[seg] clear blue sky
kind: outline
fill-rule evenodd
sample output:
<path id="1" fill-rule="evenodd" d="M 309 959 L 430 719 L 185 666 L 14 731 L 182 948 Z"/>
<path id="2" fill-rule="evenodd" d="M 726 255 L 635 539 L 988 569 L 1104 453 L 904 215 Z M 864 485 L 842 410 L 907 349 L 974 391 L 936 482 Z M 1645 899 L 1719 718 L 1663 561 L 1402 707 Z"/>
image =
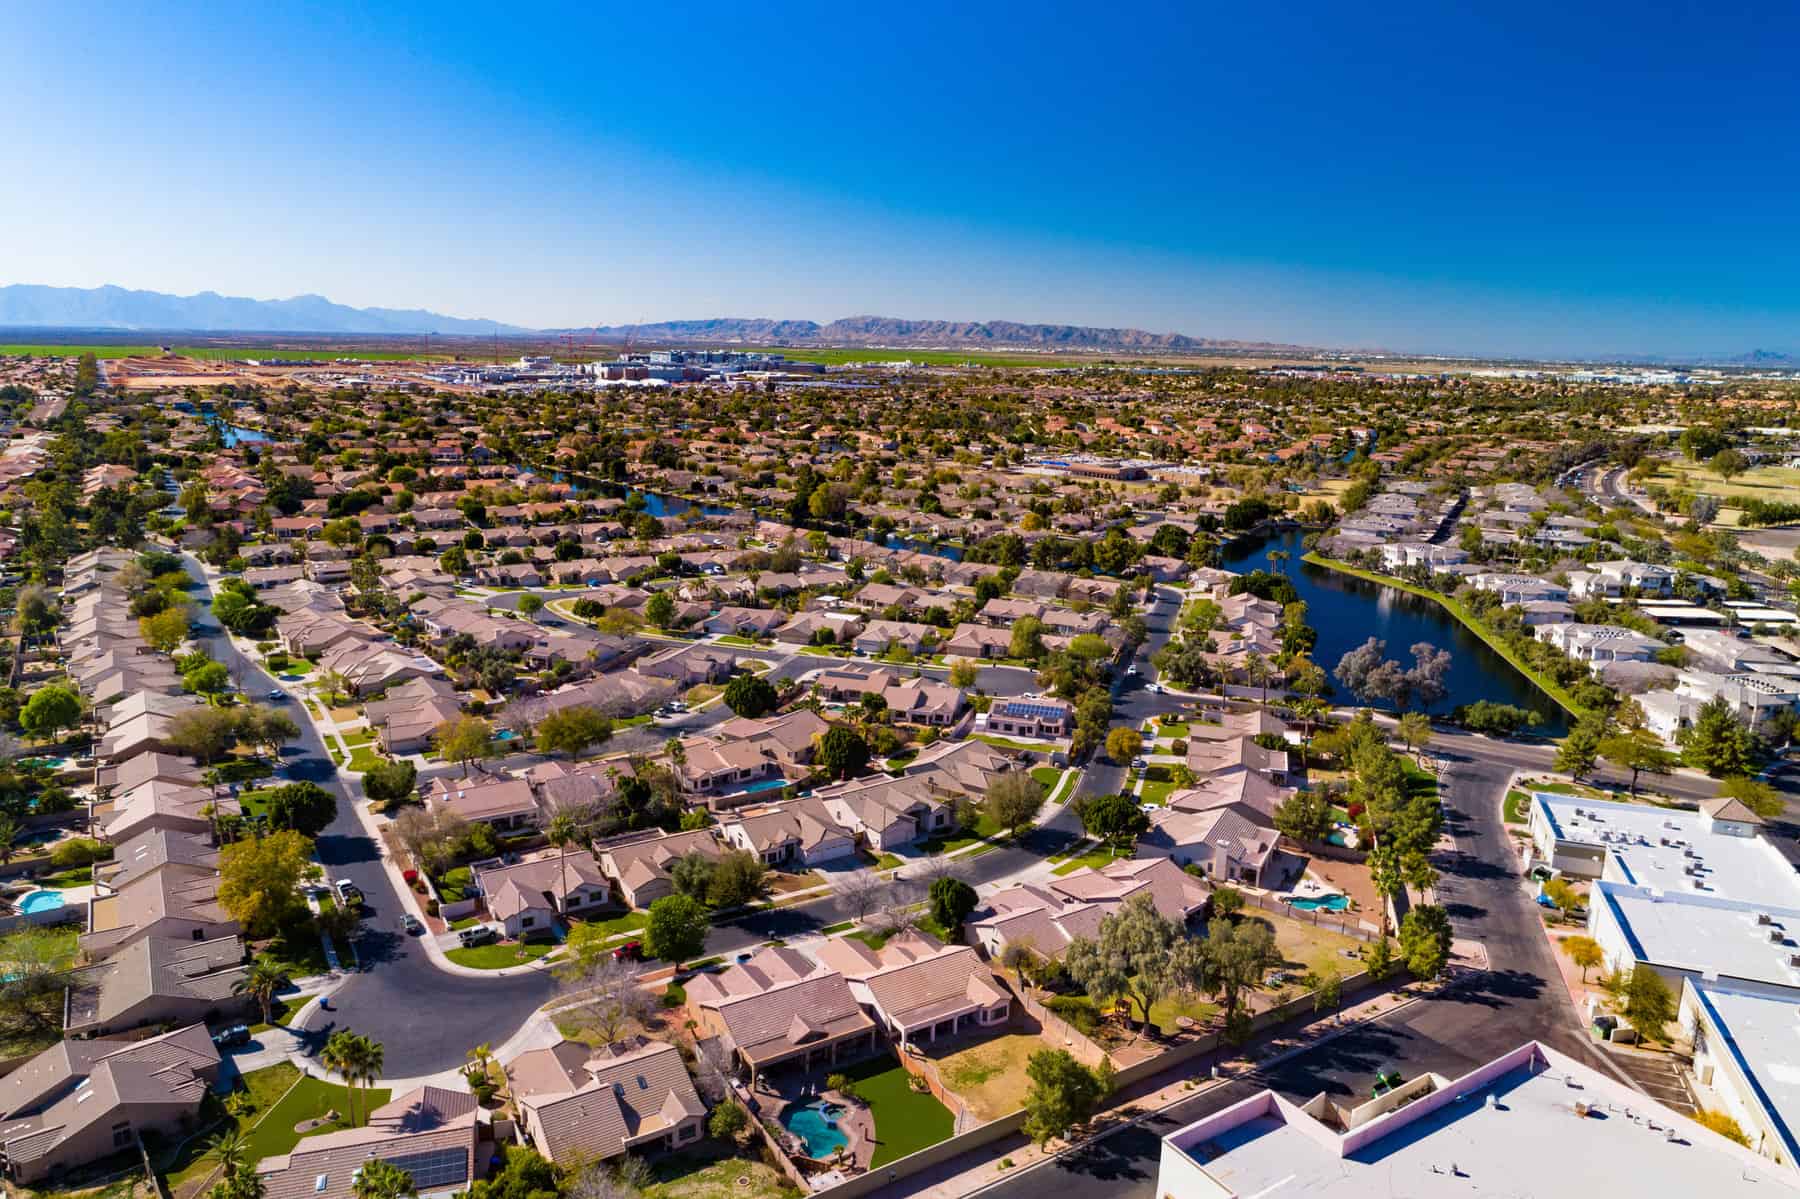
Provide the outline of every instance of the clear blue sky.
<path id="1" fill-rule="evenodd" d="M 830 318 L 854 314 L 1084 323 L 1319 344 L 1534 354 L 1800 351 L 1800 5 L 1602 4 L 862 5 L 514 5 L 82 6 L 28 2 L 11 7 L 0 52 L 7 181 L 0 189 L 0 281 L 280 297 L 312 291 L 352 305 L 416 306 L 543 327 L 727 315 Z"/>

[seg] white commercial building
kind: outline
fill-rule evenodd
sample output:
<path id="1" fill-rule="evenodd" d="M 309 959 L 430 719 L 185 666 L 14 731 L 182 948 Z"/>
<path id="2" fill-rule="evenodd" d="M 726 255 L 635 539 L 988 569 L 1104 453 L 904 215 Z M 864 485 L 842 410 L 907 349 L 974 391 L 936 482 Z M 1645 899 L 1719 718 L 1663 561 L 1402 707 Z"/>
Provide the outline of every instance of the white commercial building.
<path id="1" fill-rule="evenodd" d="M 1800 1118 L 1800 1067 L 1795 1064 L 1794 1044 L 1800 1036 L 1800 991 L 1771 992 L 1751 987 L 1690 980 L 1682 990 L 1679 1021 L 1695 1046 L 1692 1073 L 1706 1108 L 1723 1111 L 1737 1121 L 1757 1152 L 1792 1169 L 1800 1165 L 1800 1142 L 1796 1138 L 1793 1122 Z"/>
<path id="2" fill-rule="evenodd" d="M 1540 1044 L 1530 1042 L 1458 1079 L 1425 1074 L 1350 1110 L 1337 1106 L 1323 1093 L 1301 1106 L 1267 1090 L 1180 1129 L 1163 1140 L 1156 1194 L 1164 1199 L 1269 1199 L 1302 1195 L 1312 1199 L 1367 1199 L 1371 1196 L 1507 1195 L 1549 1199 L 1587 1199 L 1606 1194 L 1770 1199 L 1800 1195 L 1800 1183 L 1774 1164 L 1610 1078 Z"/>

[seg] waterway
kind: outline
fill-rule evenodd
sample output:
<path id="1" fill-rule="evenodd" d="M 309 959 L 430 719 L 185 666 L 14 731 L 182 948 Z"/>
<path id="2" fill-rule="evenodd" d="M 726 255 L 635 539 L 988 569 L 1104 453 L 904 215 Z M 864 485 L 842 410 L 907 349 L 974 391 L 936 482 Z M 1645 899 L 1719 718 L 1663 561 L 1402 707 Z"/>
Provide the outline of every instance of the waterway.
<path id="1" fill-rule="evenodd" d="M 1221 566 L 1240 573 L 1261 569 L 1286 576 L 1307 605 L 1308 621 L 1319 633 L 1313 659 L 1330 673 L 1342 656 L 1372 636 L 1386 640 L 1388 656 L 1410 664 L 1410 646 L 1423 640 L 1452 654 L 1448 698 L 1428 710 L 1441 715 L 1460 704 L 1486 700 L 1534 710 L 1547 719 L 1536 731 L 1559 736 L 1568 729 L 1567 716 L 1560 706 L 1440 605 L 1422 597 L 1303 562 L 1302 532 L 1287 530 L 1267 537 L 1241 539 L 1224 546 Z M 1286 561 L 1270 561 L 1271 551 L 1284 551 L 1291 556 Z"/>

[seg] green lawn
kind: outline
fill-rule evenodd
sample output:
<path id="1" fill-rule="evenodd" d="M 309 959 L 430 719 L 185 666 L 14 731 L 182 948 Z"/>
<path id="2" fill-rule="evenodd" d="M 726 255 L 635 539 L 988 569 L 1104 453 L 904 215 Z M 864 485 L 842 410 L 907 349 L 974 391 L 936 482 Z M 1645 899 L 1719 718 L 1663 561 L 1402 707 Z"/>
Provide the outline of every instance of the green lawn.
<path id="1" fill-rule="evenodd" d="M 375 731 L 364 726 L 364 728 L 342 733 L 343 739 L 347 745 L 353 748 L 370 744 L 375 738 Z"/>
<path id="2" fill-rule="evenodd" d="M 1176 784 L 1171 781 L 1146 781 L 1139 792 L 1139 796 L 1143 802 L 1152 804 L 1161 805 L 1166 803 L 1169 796 L 1176 788 Z"/>
<path id="3" fill-rule="evenodd" d="M 1165 739 L 1185 739 L 1190 731 L 1187 723 L 1178 722 L 1169 724 L 1159 724 L 1157 728 L 1158 736 Z"/>
<path id="4" fill-rule="evenodd" d="M 353 772 L 366 773 L 388 760 L 385 756 L 372 747 L 366 745 L 354 747 L 348 762 L 348 768 Z"/>
<path id="5" fill-rule="evenodd" d="M 891 853 L 882 853 L 874 865 L 877 870 L 888 870 L 898 868 L 904 864 L 903 859 Z"/>
<path id="6" fill-rule="evenodd" d="M 1049 766 L 1034 767 L 1030 772 L 1031 777 L 1043 787 L 1047 795 L 1054 789 L 1061 777 L 1062 773 L 1060 769 Z"/>
<path id="7" fill-rule="evenodd" d="M 463 901 L 473 884 L 472 870 L 464 865 L 447 870 L 443 875 L 433 881 L 441 902 L 447 904 Z"/>
<path id="8" fill-rule="evenodd" d="M 647 912 L 632 910 L 619 915 L 603 919 L 583 918 L 582 923 L 600 928 L 607 936 L 639 931 L 644 927 L 647 920 Z"/>
<path id="9" fill-rule="evenodd" d="M 1150 1019 L 1164 1035 L 1172 1035 L 1179 1031 L 1178 1018 L 1185 1016 L 1202 1026 L 1221 1010 L 1218 1005 L 1198 998 L 1174 992 L 1164 997 L 1150 1008 Z"/>
<path id="10" fill-rule="evenodd" d="M 951 1112 L 930 1093 L 912 1091 L 907 1072 L 890 1058 L 878 1057 L 845 1070 L 854 1083 L 858 1094 L 867 1105 L 874 1120 L 876 1145 L 871 1166 L 877 1168 L 949 1138 L 953 1134 L 954 1121 Z"/>
<path id="11" fill-rule="evenodd" d="M 478 969 L 500 969 L 521 965 L 545 956 L 557 947 L 553 944 L 536 942 L 522 945 L 512 944 L 493 944 L 448 950 L 446 956 L 449 960 L 461 966 Z"/>
<path id="12" fill-rule="evenodd" d="M 1052 874 L 1060 876 L 1066 875 L 1084 867 L 1091 867 L 1098 869 L 1116 860 L 1118 856 L 1109 848 L 1101 847 L 1069 859 L 1054 868 Z"/>
<path id="13" fill-rule="evenodd" d="M 734 635 L 721 635 L 716 638 L 717 643 L 729 646 L 748 648 L 757 648 L 759 643 L 752 639 Z"/>
<path id="14" fill-rule="evenodd" d="M 972 735 L 971 739 L 985 742 L 1000 748 L 1038 752 L 1045 752 L 1048 747 L 1045 743 L 1030 743 L 984 733 Z"/>
<path id="15" fill-rule="evenodd" d="M 309 1077 L 299 1079 L 279 1102 L 263 1111 L 259 1120 L 246 1133 L 246 1159 L 252 1161 L 287 1153 L 302 1139 L 295 1126 L 306 1120 L 320 1118 L 330 1111 L 337 1111 L 341 1121 L 319 1127 L 312 1135 L 365 1125 L 367 1112 L 386 1103 L 392 1092 L 384 1087 L 359 1090 L 356 1098 L 357 1118 L 354 1124 L 349 1122 L 345 1086 Z M 294 1071 L 292 1066 L 279 1065 L 268 1069 Z"/>
<path id="16" fill-rule="evenodd" d="M 643 1199 L 789 1199 L 799 1193 L 784 1176 L 762 1162 L 734 1155 L 726 1145 L 707 1140 L 692 1148 L 656 1158 L 652 1163 L 654 1181 L 642 1191 Z M 749 1185 L 739 1185 L 739 1179 L 746 1179 Z"/>
<path id="17" fill-rule="evenodd" d="M 928 855 L 949 852 L 969 846 L 981 841 L 982 837 L 967 833 L 960 833 L 955 835 L 931 837 L 919 843 L 920 850 Z"/>
<path id="18" fill-rule="evenodd" d="M 1527 812 L 1531 798 L 1524 792 L 1514 789 L 1506 793 L 1504 804 L 1504 821 L 1510 824 L 1528 824 Z"/>

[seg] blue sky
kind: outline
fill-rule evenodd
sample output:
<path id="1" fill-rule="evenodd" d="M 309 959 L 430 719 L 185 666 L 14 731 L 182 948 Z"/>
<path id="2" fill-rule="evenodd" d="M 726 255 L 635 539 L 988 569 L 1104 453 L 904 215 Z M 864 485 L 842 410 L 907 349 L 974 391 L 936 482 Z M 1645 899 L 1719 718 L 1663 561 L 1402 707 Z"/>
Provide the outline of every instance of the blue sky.
<path id="1" fill-rule="evenodd" d="M 547 327 L 725 315 L 830 318 L 854 314 L 1065 322 L 1335 345 L 1518 354 L 1696 353 L 1800 346 L 1800 6 L 1622 5 L 1081 5 L 306 6 L 13 6 L 0 53 L 9 181 L 0 191 L 0 281 L 277 296 L 316 292 L 348 304 L 410 306 Z"/>

